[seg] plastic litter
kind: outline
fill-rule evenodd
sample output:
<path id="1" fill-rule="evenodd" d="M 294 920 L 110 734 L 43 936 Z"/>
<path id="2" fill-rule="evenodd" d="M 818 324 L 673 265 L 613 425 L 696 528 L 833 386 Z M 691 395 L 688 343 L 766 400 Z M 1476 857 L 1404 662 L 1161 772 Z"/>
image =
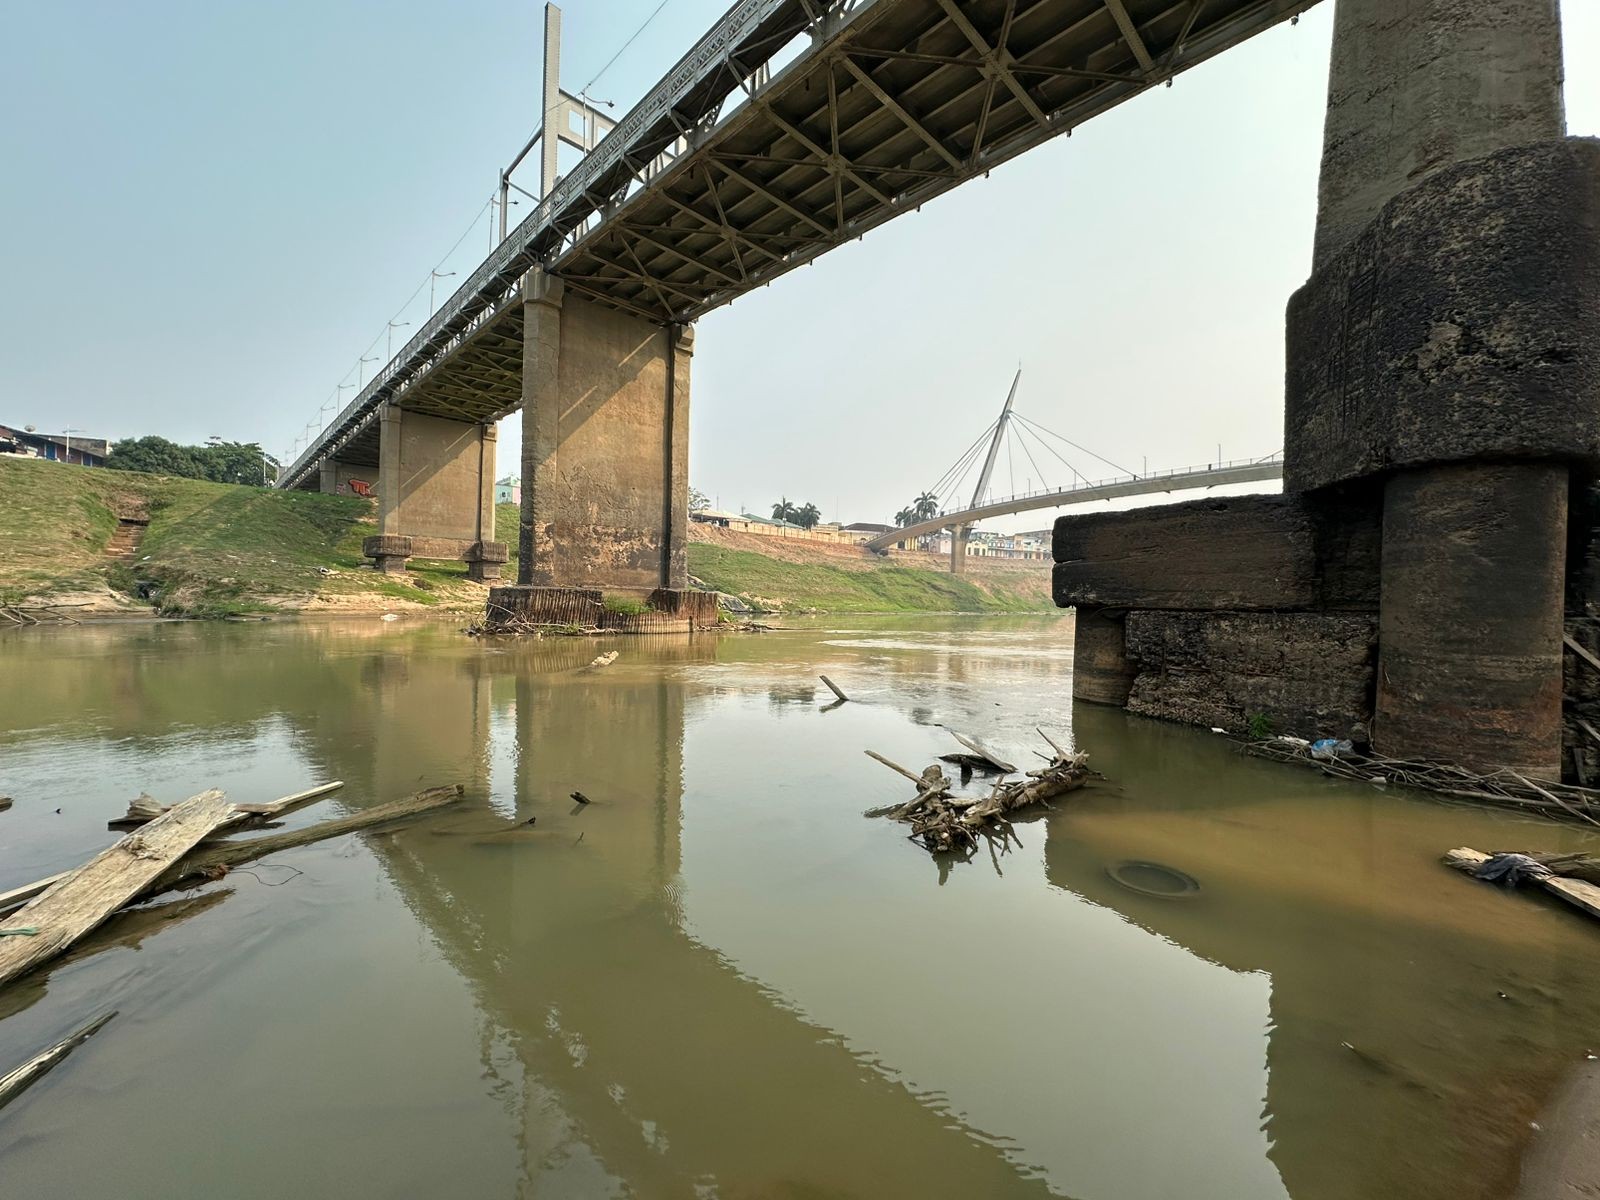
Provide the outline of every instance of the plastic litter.
<path id="1" fill-rule="evenodd" d="M 1310 744 L 1310 754 L 1313 758 L 1324 759 L 1330 759 L 1354 752 L 1353 743 L 1347 739 L 1322 738 Z"/>

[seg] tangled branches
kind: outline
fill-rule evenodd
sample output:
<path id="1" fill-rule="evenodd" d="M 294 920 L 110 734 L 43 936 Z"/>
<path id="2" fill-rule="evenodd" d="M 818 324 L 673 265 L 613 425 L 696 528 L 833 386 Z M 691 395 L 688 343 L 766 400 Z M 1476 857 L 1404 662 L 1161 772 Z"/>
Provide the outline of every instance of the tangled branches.
<path id="1" fill-rule="evenodd" d="M 867 817 L 886 817 L 912 826 L 909 837 L 932 853 L 956 853 L 969 857 L 978 847 L 980 837 L 998 838 L 1005 850 L 1016 836 L 1006 814 L 1079 788 L 1092 774 L 1086 766 L 1087 754 L 1068 752 L 1039 730 L 1052 750 L 1043 768 L 1026 771 L 1021 779 L 1007 781 L 1007 776 L 1017 769 L 965 738 L 957 739 L 977 754 L 959 756 L 963 766 L 985 764 L 999 773 L 987 795 L 966 796 L 953 794 L 953 784 L 936 763 L 918 775 L 870 750 L 865 753 L 909 779 L 917 786 L 917 794 L 906 802 L 867 811 Z"/>
<path id="2" fill-rule="evenodd" d="M 1318 766 L 1326 775 L 1381 785 L 1392 784 L 1430 791 L 1448 797 L 1534 811 L 1553 818 L 1600 825 L 1600 791 L 1564 784 L 1536 781 L 1506 767 L 1483 775 L 1455 765 L 1395 759 L 1347 750 L 1335 753 L 1318 753 L 1302 740 L 1279 737 L 1267 741 L 1242 743 L 1244 753 L 1277 761 Z"/>

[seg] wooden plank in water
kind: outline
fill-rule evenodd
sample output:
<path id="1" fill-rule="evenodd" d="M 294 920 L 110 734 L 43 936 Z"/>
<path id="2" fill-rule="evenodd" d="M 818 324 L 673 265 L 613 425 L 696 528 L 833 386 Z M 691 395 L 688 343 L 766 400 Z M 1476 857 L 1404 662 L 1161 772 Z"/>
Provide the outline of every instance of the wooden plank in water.
<path id="1" fill-rule="evenodd" d="M 1600 887 L 1582 880 L 1553 876 L 1539 881 L 1545 890 L 1593 916 L 1600 919 Z M 1471 874 L 1492 856 L 1482 852 L 1464 847 L 1451 850 L 1444 857 L 1445 864 Z"/>
<path id="2" fill-rule="evenodd" d="M 134 898 L 235 812 L 223 792 L 214 788 L 181 803 L 140 830 L 125 837 L 12 914 L 0 920 L 0 932 L 32 928 L 36 933 L 0 936 L 0 987 L 58 954 Z"/>

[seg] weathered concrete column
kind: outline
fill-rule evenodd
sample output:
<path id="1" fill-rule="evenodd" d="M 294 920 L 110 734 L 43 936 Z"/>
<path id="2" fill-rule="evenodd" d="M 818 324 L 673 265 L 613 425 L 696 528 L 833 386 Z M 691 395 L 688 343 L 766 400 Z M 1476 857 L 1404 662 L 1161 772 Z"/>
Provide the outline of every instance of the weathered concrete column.
<path id="1" fill-rule="evenodd" d="M 1462 463 L 1404 472 L 1391 478 L 1385 488 L 1379 640 L 1380 656 L 1373 740 L 1384 753 L 1426 752 L 1426 757 L 1485 768 L 1506 766 L 1544 778 L 1559 778 L 1562 684 L 1560 661 L 1563 624 L 1562 599 L 1569 473 L 1564 464 L 1494 464 Z"/>
<path id="2" fill-rule="evenodd" d="M 1385 477 L 1378 680 L 1372 743 L 1388 756 L 1448 760 L 1486 770 L 1506 764 L 1543 777 L 1560 777 L 1561 614 L 1568 463 L 1585 452 L 1594 424 L 1580 316 L 1594 291 L 1572 260 L 1587 240 L 1584 193 L 1595 178 L 1592 152 L 1562 141 L 1561 52 L 1557 0 L 1340 0 L 1336 14 L 1312 279 L 1290 304 L 1285 487 L 1298 491 Z"/>
<path id="3" fill-rule="evenodd" d="M 380 538 L 407 538 L 409 554 L 427 558 L 466 560 L 472 579 L 494 578 L 507 556 L 504 547 L 494 541 L 494 510 L 495 426 L 453 420 L 386 404 L 380 413 L 378 488 Z M 369 556 L 398 555 L 397 549 L 381 550 L 373 538 Z M 392 570 L 392 564 L 380 561 L 379 565 Z"/>
<path id="4" fill-rule="evenodd" d="M 1337 0 L 1320 180 L 1314 263 L 1318 268 L 1361 233 L 1391 198 L 1439 169 L 1505 148 L 1560 137 L 1565 132 L 1561 84 L 1561 42 L 1557 0 Z"/>
<path id="5" fill-rule="evenodd" d="M 583 588 L 680 589 L 687 584 L 688 433 L 692 328 L 664 327 L 567 292 L 560 281 L 534 269 L 524 280 L 523 436 L 519 584 Z"/>
<path id="6" fill-rule="evenodd" d="M 957 525 L 951 528 L 952 538 L 950 568 L 952 575 L 958 575 L 964 573 L 966 562 L 969 533 L 969 527 L 965 525 Z"/>
<path id="7" fill-rule="evenodd" d="M 1126 704 L 1137 672 L 1126 654 L 1125 612 L 1080 605 L 1074 611 L 1073 699 L 1121 707 Z"/>

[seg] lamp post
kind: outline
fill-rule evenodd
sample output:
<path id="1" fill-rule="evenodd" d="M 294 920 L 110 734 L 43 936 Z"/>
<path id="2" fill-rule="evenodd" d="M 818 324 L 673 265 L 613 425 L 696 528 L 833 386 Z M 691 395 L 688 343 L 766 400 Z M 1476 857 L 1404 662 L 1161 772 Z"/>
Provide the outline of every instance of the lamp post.
<path id="1" fill-rule="evenodd" d="M 364 384 L 364 368 L 366 363 L 378 361 L 378 355 L 361 357 L 358 363 L 358 387 Z"/>
<path id="2" fill-rule="evenodd" d="M 74 427 L 66 427 L 63 431 L 63 437 L 65 446 L 64 453 L 63 462 L 70 465 L 70 434 L 74 432 L 84 432 L 84 430 Z"/>
<path id="3" fill-rule="evenodd" d="M 392 361 L 392 334 L 394 329 L 408 326 L 410 322 L 400 321 L 398 322 L 390 320 L 387 325 L 386 336 L 386 360 Z"/>
<path id="4" fill-rule="evenodd" d="M 457 274 L 454 271 L 448 272 L 440 272 L 435 270 L 430 272 L 430 317 L 434 314 L 435 308 L 435 285 L 438 279 L 453 277 Z"/>

